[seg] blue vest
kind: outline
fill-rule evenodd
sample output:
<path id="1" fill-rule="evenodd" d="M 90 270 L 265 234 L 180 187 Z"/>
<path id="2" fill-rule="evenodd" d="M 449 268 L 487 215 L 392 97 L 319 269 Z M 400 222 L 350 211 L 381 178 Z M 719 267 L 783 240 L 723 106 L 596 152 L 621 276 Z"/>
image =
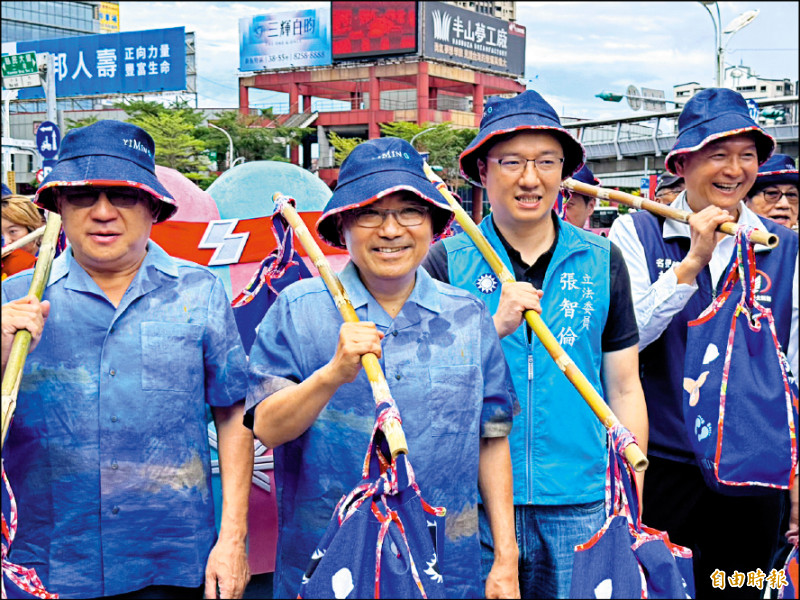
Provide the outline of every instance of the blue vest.
<path id="1" fill-rule="evenodd" d="M 716 290 L 712 284 L 710 271 L 707 265 L 696 277 L 698 289 L 690 298 L 683 310 L 676 314 L 663 334 L 640 352 L 640 374 L 647 404 L 650 427 L 648 454 L 690 464 L 696 463 L 683 418 L 683 378 L 688 322 L 695 319 L 708 306 L 724 284 L 728 271 L 720 278 Z M 798 234 L 764 217 L 762 224 L 765 229 L 779 236 L 779 245 L 774 249 L 756 252 L 756 263 L 759 279 L 756 284 L 759 290 L 756 297 L 759 302 L 772 310 L 779 342 L 785 353 L 788 348 L 792 308 L 792 277 L 798 250 Z M 683 260 L 689 251 L 690 239 L 682 236 L 663 238 L 663 219 L 643 210 L 632 214 L 638 237 L 644 248 L 651 282 L 655 282 L 673 263 Z"/>
<path id="2" fill-rule="evenodd" d="M 516 331 L 501 341 L 523 413 L 515 419 L 510 438 L 514 485 L 514 501 L 516 505 L 536 504 L 547 505 L 576 504 L 596 501 L 604 498 L 604 482 L 607 454 L 604 428 L 584 400 L 561 371 L 535 335 L 528 341 L 527 326 L 524 322 Z M 608 313 L 610 291 L 610 244 L 608 239 L 580 230 L 560 220 L 559 240 L 543 283 L 542 314 L 543 320 L 598 393 L 603 395 L 600 374 L 602 359 L 601 338 Z M 471 292 L 486 302 L 491 313 L 496 313 L 502 289 L 492 270 L 468 236 L 463 233 L 443 240 L 447 252 L 450 283 Z M 490 215 L 481 222 L 480 229 L 512 273 L 512 264 L 496 232 Z"/>

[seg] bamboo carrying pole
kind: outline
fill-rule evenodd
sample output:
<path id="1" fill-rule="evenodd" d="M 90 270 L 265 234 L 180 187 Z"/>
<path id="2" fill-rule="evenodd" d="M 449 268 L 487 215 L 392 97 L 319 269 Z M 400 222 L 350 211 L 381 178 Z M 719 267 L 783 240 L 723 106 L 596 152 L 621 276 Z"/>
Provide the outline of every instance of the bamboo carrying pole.
<path id="1" fill-rule="evenodd" d="M 2 438 L 0 446 L 4 445 L 10 424 L 15 410 L 17 397 L 25 362 L 27 357 L 32 337 L 28 330 L 20 330 L 15 334 L 2 382 Z M 56 213 L 50 213 L 45 228 L 35 267 L 29 292 L 41 300 L 48 280 L 61 227 L 61 216 Z"/>
<path id="2" fill-rule="evenodd" d="M 359 319 L 338 277 L 294 207 L 295 200 L 276 191 L 272 198 L 276 206 L 292 228 L 320 274 L 333 298 L 336 306 L 346 322 L 359 322 Z M 370 383 L 376 404 L 383 402 L 393 403 L 390 390 L 376 354 L 369 353 L 362 356 L 362 363 Z M 382 430 L 387 440 L 392 457 L 408 453 L 407 442 L 400 421 L 393 418 L 384 423 Z"/>
<path id="3" fill-rule="evenodd" d="M 581 395 L 607 430 L 620 423 L 616 416 L 555 338 L 538 313 L 532 310 L 526 310 L 524 316 L 532 330 L 561 370 Z M 514 282 L 515 278 L 486 239 L 477 226 L 453 197 L 442 180 L 433 171 L 426 162 L 424 167 L 427 177 L 437 188 L 449 203 L 455 214 L 455 218 L 482 254 L 502 283 Z M 625 448 L 625 457 L 635 471 L 640 472 L 647 468 L 648 460 L 635 442 Z"/>
<path id="4" fill-rule="evenodd" d="M 22 247 L 36 240 L 44 234 L 46 226 L 43 226 L 27 234 L 23 237 L 2 247 L 2 257 L 4 257 L 13 251 Z"/>
<path id="5" fill-rule="evenodd" d="M 562 182 L 562 186 L 567 189 L 587 196 L 614 201 L 638 209 L 644 209 L 654 214 L 685 223 L 688 223 L 689 217 L 694 213 L 678 209 L 644 198 L 616 190 L 599 187 L 584 183 L 571 178 L 568 178 Z M 757 229 L 752 232 L 750 241 L 773 248 L 779 244 L 779 236 Z M 735 223 L 727 222 L 720 225 L 717 230 L 732 236 L 736 235 L 737 227 Z"/>

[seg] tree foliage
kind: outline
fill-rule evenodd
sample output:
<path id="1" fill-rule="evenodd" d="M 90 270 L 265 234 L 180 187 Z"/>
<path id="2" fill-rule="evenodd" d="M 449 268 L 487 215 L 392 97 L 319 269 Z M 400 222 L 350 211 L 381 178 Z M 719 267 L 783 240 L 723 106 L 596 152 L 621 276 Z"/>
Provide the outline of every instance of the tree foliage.
<path id="1" fill-rule="evenodd" d="M 473 139 L 478 131 L 474 129 L 460 129 L 447 122 L 438 124 L 428 123 L 421 125 L 409 122 L 391 122 L 380 124 L 381 133 L 387 137 L 395 137 L 404 139 L 409 142 L 417 136 L 414 142 L 414 146 L 419 152 L 429 152 L 428 164 L 441 166 L 443 170 L 440 176 L 454 189 L 464 183 L 459 178 L 458 156 Z M 329 132 L 328 136 L 331 144 L 335 149 L 335 155 L 336 165 L 339 166 L 354 148 L 365 140 L 358 138 L 343 138 L 333 132 Z"/>
<path id="2" fill-rule="evenodd" d="M 79 128 L 94 124 L 100 120 L 98 116 L 94 115 L 90 115 L 81 119 L 67 119 L 66 126 L 67 124 L 66 130 L 69 131 L 73 129 Z"/>
<path id="3" fill-rule="evenodd" d="M 458 156 L 475 137 L 477 130 L 473 129 L 455 128 L 450 122 L 438 123 L 425 123 L 421 125 L 407 122 L 380 123 L 381 133 L 386 136 L 397 137 L 410 141 L 415 135 L 414 146 L 419 152 L 429 152 L 428 164 L 442 167 L 441 177 L 454 189 L 464 183 L 459 178 Z"/>
<path id="4" fill-rule="evenodd" d="M 280 126 L 272 117 L 272 111 L 262 111 L 257 115 L 243 115 L 235 111 L 220 112 L 212 122 L 226 131 L 231 136 L 236 157 L 243 157 L 248 161 L 260 160 L 289 161 L 286 157 L 286 146 L 298 146 L 304 137 L 313 133 L 313 129 Z M 200 135 L 210 149 L 215 149 L 220 157 L 226 156 L 229 146 L 228 138 L 221 132 L 212 128 L 207 128 Z"/>
<path id="5" fill-rule="evenodd" d="M 156 164 L 175 169 L 184 174 L 197 173 L 208 170 L 208 160 L 201 154 L 206 147 L 205 143 L 194 135 L 195 127 L 181 111 L 166 110 L 158 114 L 144 112 L 127 120 L 141 127 L 151 135 L 155 143 L 156 152 L 155 157 Z"/>
<path id="6" fill-rule="evenodd" d="M 338 136 L 335 132 L 331 131 L 328 134 L 329 143 L 334 147 L 334 154 L 335 164 L 338 168 L 345 159 L 356 146 L 365 141 L 364 139 L 355 137 L 351 138 Z"/>
<path id="7" fill-rule="evenodd" d="M 196 181 L 202 181 L 208 177 L 209 161 L 203 154 L 207 145 L 198 137 L 204 117 L 201 111 L 190 107 L 187 102 L 178 100 L 168 106 L 153 101 L 133 100 L 127 99 L 114 104 L 115 108 L 124 110 L 128 116 L 127 122 L 137 125 L 149 133 L 155 142 L 156 151 L 155 160 L 156 164 L 175 169 Z"/>

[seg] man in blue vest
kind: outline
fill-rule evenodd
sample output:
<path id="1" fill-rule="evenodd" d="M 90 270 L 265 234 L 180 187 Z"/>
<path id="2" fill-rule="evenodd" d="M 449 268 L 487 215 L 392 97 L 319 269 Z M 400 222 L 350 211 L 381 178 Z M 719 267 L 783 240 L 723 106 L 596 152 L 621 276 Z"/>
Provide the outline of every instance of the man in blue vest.
<path id="1" fill-rule="evenodd" d="M 782 497 L 778 490 L 758 496 L 726 496 L 707 489 L 695 460 L 683 417 L 683 373 L 688 321 L 695 318 L 708 306 L 719 289 L 735 243 L 734 237 L 716 233 L 717 226 L 728 221 L 773 232 L 781 238 L 777 249 L 755 246 L 756 264 L 763 281 L 772 282 L 758 296 L 760 302 L 773 311 L 778 338 L 794 373 L 798 373 L 798 341 L 797 234 L 753 213 L 743 201 L 756 180 L 758 169 L 772 154 L 775 142 L 750 118 L 745 100 L 735 91 L 713 88 L 701 92 L 688 101 L 679 118 L 679 131 L 676 143 L 666 159 L 666 169 L 685 178 L 685 189 L 672 203 L 672 207 L 693 212 L 687 224 L 666 220 L 643 211 L 617 219 L 608 237 L 621 248 L 629 268 L 640 338 L 642 379 L 650 416 L 650 464 L 644 494 L 648 526 L 667 531 L 672 542 L 692 548 L 697 598 L 715 593 L 736 597 L 761 597 L 762 590 L 753 586 L 713 588 L 711 576 L 717 569 L 728 574 L 767 571 L 780 520 Z M 797 529 L 797 508 L 795 503 L 792 522 Z"/>
<path id="2" fill-rule="evenodd" d="M 607 452 L 605 430 L 523 320 L 524 310 L 537 310 L 563 347 L 625 425 L 636 435 L 643 451 L 647 443 L 647 414 L 638 372 L 638 337 L 625 264 L 620 252 L 604 238 L 581 230 L 560 219 L 553 210 L 561 182 L 584 164 L 584 148 L 562 128 L 554 109 L 534 90 L 510 99 L 493 98 L 487 102 L 478 135 L 460 156 L 461 173 L 473 183 L 485 187 L 493 213 L 479 224 L 483 233 L 518 281 L 501 285 L 470 239 L 464 233 L 435 244 L 423 264 L 434 277 L 471 292 L 488 304 L 498 331 L 522 409 L 510 436 L 514 481 L 514 500 L 519 554 L 520 590 L 523 597 L 569 597 L 575 544 L 586 542 L 604 523 L 604 478 Z M 492 562 L 493 544 L 485 519 L 481 519 L 481 540 L 484 550 L 484 576 Z"/>

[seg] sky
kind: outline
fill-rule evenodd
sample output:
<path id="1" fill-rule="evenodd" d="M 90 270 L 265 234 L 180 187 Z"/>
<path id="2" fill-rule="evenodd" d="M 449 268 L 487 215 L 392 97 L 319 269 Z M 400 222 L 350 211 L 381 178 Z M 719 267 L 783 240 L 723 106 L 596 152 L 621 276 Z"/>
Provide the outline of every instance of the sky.
<path id="1" fill-rule="evenodd" d="M 619 118 L 643 113 L 632 111 L 625 100 L 616 105 L 594 97 L 603 90 L 623 94 L 629 85 L 664 90 L 668 100 L 673 98 L 673 85 L 695 81 L 711 88 L 715 83 L 715 37 L 712 19 L 700 2 L 517 2 L 517 21 L 527 28 L 525 77 L 521 82 L 542 94 L 561 116 L 589 119 Z M 120 2 L 121 32 L 181 26 L 195 32 L 198 99 L 200 108 L 230 108 L 238 106 L 238 22 L 241 17 L 329 5 L 325 2 Z M 749 10 L 760 10 L 757 19 L 733 35 L 723 35 L 726 64 L 750 66 L 758 76 L 774 79 L 788 78 L 794 83 L 798 78 L 798 35 L 800 31 L 797 2 L 719 2 L 723 30 L 737 15 Z M 273 102 L 288 102 L 285 94 L 250 90 L 250 106 L 268 106 Z"/>

